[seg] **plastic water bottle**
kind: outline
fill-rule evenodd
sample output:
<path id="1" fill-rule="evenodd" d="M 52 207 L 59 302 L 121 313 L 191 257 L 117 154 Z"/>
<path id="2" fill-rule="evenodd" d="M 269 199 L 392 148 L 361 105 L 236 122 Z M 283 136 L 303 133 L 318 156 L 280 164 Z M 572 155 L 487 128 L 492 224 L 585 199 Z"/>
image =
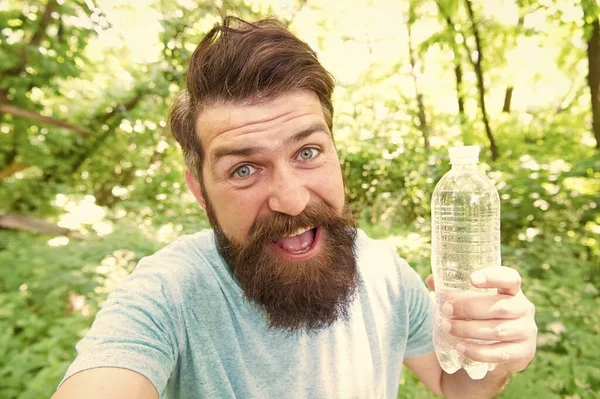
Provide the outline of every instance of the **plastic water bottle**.
<path id="1" fill-rule="evenodd" d="M 478 170 L 479 146 L 464 146 L 449 148 L 451 170 L 443 176 L 435 188 L 432 199 L 432 269 L 435 280 L 435 298 L 434 344 L 437 357 L 443 370 L 451 374 L 463 367 L 472 379 L 481 379 L 490 371 L 494 369 L 495 364 L 472 361 L 459 354 L 455 349 L 456 345 L 461 339 L 444 332 L 441 327 L 443 319 L 442 308 L 445 302 L 452 299 L 493 294 L 497 289 L 477 289 L 470 284 L 470 276 L 473 271 L 487 267 L 501 266 L 500 237 L 500 201 L 498 193 L 494 185 L 485 174 Z M 472 340 L 480 344 L 493 343 L 489 341 Z"/>

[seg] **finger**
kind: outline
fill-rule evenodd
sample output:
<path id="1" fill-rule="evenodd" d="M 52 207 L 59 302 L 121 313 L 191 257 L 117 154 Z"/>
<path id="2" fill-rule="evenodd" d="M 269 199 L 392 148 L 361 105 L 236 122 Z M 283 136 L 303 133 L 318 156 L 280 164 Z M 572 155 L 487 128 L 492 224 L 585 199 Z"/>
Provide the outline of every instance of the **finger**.
<path id="1" fill-rule="evenodd" d="M 534 306 L 520 292 L 517 296 L 499 294 L 495 295 L 479 292 L 466 292 L 460 297 L 456 296 L 443 305 L 442 310 L 446 317 L 456 319 L 481 320 L 504 319 L 516 319 L 524 316 L 533 314 L 535 310 Z"/>
<path id="2" fill-rule="evenodd" d="M 426 283 L 429 288 L 433 290 L 435 290 L 435 284 L 433 275 L 429 275 L 426 279 Z"/>
<path id="3" fill-rule="evenodd" d="M 521 285 L 521 276 L 516 270 L 508 267 L 503 266 L 501 267 L 489 267 L 478 270 L 472 273 L 470 278 L 472 286 L 479 288 L 498 288 L 498 293 L 510 295 L 515 295 L 520 291 Z"/>
<path id="4" fill-rule="evenodd" d="M 489 344 L 482 344 L 466 341 L 460 341 L 456 346 L 457 351 L 467 358 L 474 361 L 490 363 L 513 363 L 517 371 L 524 368 L 534 356 L 536 348 L 528 342 L 515 343 L 511 342 L 505 342 Z"/>
<path id="5" fill-rule="evenodd" d="M 504 319 L 490 320 L 472 320 L 450 319 L 445 319 L 442 323 L 442 327 L 444 331 L 456 337 L 494 341 L 523 341 L 537 334 L 537 328 L 532 319 L 518 319 L 508 320 Z"/>

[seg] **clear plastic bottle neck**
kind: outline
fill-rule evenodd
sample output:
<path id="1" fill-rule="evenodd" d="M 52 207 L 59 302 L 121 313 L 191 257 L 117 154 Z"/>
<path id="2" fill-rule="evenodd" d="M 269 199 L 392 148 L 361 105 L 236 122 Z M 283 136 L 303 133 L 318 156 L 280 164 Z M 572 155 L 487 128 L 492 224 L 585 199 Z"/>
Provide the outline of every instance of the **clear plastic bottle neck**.
<path id="1" fill-rule="evenodd" d="M 470 163 L 457 163 L 451 164 L 451 170 L 456 171 L 477 171 L 478 169 L 478 165 L 475 161 Z"/>

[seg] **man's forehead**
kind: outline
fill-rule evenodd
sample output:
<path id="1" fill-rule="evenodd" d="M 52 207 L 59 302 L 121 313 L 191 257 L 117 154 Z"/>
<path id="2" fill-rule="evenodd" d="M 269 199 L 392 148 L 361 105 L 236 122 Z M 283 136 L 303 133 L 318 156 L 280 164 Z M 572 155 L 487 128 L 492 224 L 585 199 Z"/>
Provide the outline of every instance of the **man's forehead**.
<path id="1" fill-rule="evenodd" d="M 321 105 L 316 95 L 308 92 L 295 92 L 257 103 L 214 103 L 204 108 L 196 121 L 196 131 L 204 143 L 211 140 L 222 133 L 254 125 L 258 125 L 279 119 L 284 119 L 289 115 L 297 113 L 307 114 L 314 113 L 322 117 Z"/>

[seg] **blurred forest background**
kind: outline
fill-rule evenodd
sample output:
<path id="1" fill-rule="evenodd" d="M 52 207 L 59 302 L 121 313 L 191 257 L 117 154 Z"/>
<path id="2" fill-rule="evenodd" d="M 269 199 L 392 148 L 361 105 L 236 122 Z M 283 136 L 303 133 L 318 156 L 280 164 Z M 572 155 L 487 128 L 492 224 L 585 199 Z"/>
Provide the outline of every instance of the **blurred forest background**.
<path id="1" fill-rule="evenodd" d="M 424 277 L 430 273 L 430 198 L 435 184 L 448 169 L 447 147 L 462 143 L 482 146 L 482 167 L 495 182 L 502 198 L 503 263 L 521 272 L 525 294 L 536 304 L 540 339 L 537 357 L 527 370 L 513 377 L 502 398 L 600 398 L 600 211 L 600 57 L 599 6 L 596 0 L 263 0 L 204 1 L 200 0 L 3 0 L 0 9 L 0 398 L 49 398 L 75 355 L 74 344 L 85 334 L 101 304 L 118 281 L 132 271 L 137 261 L 181 235 L 209 226 L 185 185 L 182 158 L 164 123 L 173 97 L 182 87 L 187 60 L 198 42 L 219 18 L 220 12 L 252 19 L 274 14 L 317 51 L 322 62 L 336 77 L 334 132 L 348 180 L 349 198 L 363 228 L 372 235 L 395 242 L 399 251 Z M 407 370 L 399 381 L 401 398 L 432 398 Z"/>

